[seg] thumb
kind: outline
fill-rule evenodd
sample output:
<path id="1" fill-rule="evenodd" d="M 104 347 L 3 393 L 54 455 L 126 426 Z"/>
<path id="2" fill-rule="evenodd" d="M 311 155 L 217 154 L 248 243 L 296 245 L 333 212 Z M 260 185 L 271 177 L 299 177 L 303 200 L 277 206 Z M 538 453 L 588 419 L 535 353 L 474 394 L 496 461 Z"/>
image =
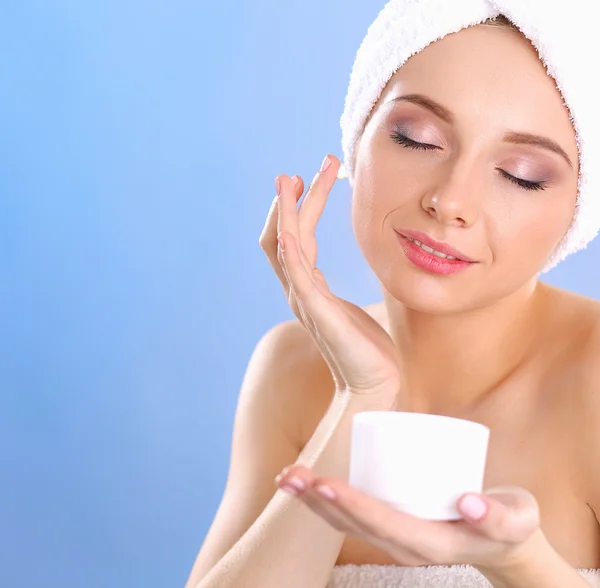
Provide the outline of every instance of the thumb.
<path id="1" fill-rule="evenodd" d="M 540 526 L 539 508 L 535 497 L 528 491 L 519 487 L 506 486 L 489 489 L 480 494 L 469 493 L 462 496 L 458 502 L 458 509 L 468 523 L 479 530 L 490 539 L 511 544 L 517 544 L 526 541 Z"/>

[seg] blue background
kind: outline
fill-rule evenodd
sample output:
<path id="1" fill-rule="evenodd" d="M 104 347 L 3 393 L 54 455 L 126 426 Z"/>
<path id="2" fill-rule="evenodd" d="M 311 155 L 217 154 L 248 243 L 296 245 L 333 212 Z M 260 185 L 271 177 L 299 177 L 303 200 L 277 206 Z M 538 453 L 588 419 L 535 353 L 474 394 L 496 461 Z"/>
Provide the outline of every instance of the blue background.
<path id="1" fill-rule="evenodd" d="M 339 122 L 353 58 L 366 29 L 383 4 L 352 0 L 194 2 L 181 0 L 25 1 L 0 3 L 0 588 L 59 588 L 182 587 L 219 502 L 227 474 L 233 416 L 244 370 L 256 342 L 273 324 L 293 318 L 280 286 L 259 247 L 258 238 L 274 194 L 273 179 L 278 173 L 301 174 L 308 184 L 327 151 L 341 156 Z M 350 219 L 350 194 L 347 182 L 336 184 L 318 230 L 321 266 L 336 294 L 363 305 L 380 300 L 380 291 L 354 240 Z M 598 242 L 545 277 L 550 282 L 597 298 Z"/>

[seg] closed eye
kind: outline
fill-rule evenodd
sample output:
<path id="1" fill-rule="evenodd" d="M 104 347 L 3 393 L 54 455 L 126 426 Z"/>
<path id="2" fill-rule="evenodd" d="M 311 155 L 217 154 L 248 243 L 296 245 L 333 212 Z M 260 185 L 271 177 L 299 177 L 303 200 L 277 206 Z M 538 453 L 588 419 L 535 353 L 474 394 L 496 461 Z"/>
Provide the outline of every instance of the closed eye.
<path id="1" fill-rule="evenodd" d="M 532 191 L 542 190 L 546 189 L 544 182 L 535 182 L 526 180 L 513 176 L 500 168 L 496 168 L 499 173 L 504 177 L 510 181 L 523 188 L 527 190 L 534 190 Z"/>
<path id="2" fill-rule="evenodd" d="M 428 151 L 442 149 L 438 146 L 430 144 L 417 142 L 398 132 L 396 132 L 391 135 L 392 140 L 405 147 L 417 150 Z M 546 187 L 544 182 L 537 182 L 525 180 L 514 176 L 505 171 L 500 168 L 496 168 L 501 175 L 513 183 L 526 190 L 533 191 L 544 190 Z"/>
<path id="3" fill-rule="evenodd" d="M 398 132 L 396 132 L 391 135 L 391 137 L 394 141 L 404 146 L 405 147 L 417 150 L 438 150 L 441 148 L 439 146 L 423 143 L 417 142 L 413 140 Z"/>

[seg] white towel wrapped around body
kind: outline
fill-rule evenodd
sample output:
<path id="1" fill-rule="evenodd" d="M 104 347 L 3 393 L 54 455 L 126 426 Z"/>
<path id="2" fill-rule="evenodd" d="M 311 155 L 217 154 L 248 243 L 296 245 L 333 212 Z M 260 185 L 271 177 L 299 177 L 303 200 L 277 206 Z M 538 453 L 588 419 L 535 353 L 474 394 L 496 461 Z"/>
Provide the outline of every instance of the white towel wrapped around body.
<path id="1" fill-rule="evenodd" d="M 464 565 L 444 566 L 404 567 L 389 565 L 351 565 L 335 566 L 327 588 L 491 588 L 491 583 L 473 567 Z M 593 588 L 600 588 L 600 570 L 577 570 Z"/>

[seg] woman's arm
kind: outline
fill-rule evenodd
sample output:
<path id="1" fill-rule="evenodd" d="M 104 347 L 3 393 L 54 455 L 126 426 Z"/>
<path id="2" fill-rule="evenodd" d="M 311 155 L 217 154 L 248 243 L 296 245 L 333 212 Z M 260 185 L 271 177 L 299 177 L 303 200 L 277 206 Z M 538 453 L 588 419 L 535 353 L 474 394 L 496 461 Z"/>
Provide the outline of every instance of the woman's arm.
<path id="1" fill-rule="evenodd" d="M 348 474 L 351 420 L 354 413 L 372 409 L 384 409 L 372 400 L 346 402 L 343 398 L 335 398 L 301 454 L 290 439 L 292 427 L 289 413 L 315 397 L 307 387 L 307 362 L 301 359 L 306 356 L 307 335 L 298 323 L 286 323 L 269 332 L 259 344 L 250 362 L 242 389 L 235 421 L 230 469 L 227 488 L 217 515 L 188 580 L 186 588 L 223 588 L 245 586 L 300 588 L 318 588 L 326 585 L 341 548 L 345 536 L 304 505 L 282 491 L 276 491 L 275 477 L 285 465 L 297 462 L 311 467 L 323 475 L 332 475 L 346 478 Z"/>
<path id="2" fill-rule="evenodd" d="M 327 584 L 343 543 L 345 536 L 288 494 L 278 491 L 252 526 L 199 584 L 189 586 L 195 588 L 224 588 L 244 586 L 259 586 L 263 588 L 307 588 L 324 588 Z M 348 464 L 341 456 L 349 445 L 352 414 L 362 411 L 363 407 L 334 402 L 306 447 L 306 451 L 298 458 L 298 463 L 307 463 L 320 472 L 346 477 Z"/>
<path id="3" fill-rule="evenodd" d="M 249 361 L 238 398 L 232 437 L 229 469 L 225 489 L 218 509 L 191 571 L 185 588 L 194 588 L 240 538 L 258 517 L 275 493 L 276 489 L 273 479 L 286 464 L 296 460 L 300 450 L 291 434 L 293 427 L 290 418 L 294 410 L 291 401 L 294 391 L 291 380 L 296 370 L 295 364 L 301 363 L 296 354 L 294 363 L 285 356 L 294 357 L 293 352 L 298 347 L 301 327 L 288 322 L 272 327 L 258 342 Z M 200 488 L 199 497 L 203 494 Z"/>

